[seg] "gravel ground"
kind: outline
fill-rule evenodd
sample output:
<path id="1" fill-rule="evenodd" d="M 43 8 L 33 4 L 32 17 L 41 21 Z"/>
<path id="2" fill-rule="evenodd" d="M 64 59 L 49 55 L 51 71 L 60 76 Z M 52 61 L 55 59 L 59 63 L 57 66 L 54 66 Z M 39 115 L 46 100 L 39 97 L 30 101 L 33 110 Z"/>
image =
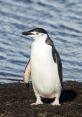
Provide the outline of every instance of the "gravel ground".
<path id="1" fill-rule="evenodd" d="M 45 103 L 43 105 L 33 106 L 29 105 L 35 101 L 35 96 L 32 87 L 31 83 L 30 83 L 28 88 L 22 83 L 18 82 L 20 83 L 3 84 L 0 85 L 0 117 L 82 117 L 82 83 L 71 81 L 68 81 L 64 82 L 64 90 L 62 92 L 60 100 L 61 106 L 51 106 L 50 103 L 54 100 L 52 99 L 43 99 L 41 100 Z"/>

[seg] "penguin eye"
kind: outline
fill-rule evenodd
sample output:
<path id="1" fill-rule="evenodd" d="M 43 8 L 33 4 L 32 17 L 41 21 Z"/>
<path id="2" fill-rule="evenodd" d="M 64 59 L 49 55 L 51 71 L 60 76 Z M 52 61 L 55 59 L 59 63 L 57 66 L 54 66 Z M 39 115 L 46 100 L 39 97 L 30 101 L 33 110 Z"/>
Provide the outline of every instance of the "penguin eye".
<path id="1" fill-rule="evenodd" d="M 36 32 L 36 36 L 37 35 L 40 33 Z"/>

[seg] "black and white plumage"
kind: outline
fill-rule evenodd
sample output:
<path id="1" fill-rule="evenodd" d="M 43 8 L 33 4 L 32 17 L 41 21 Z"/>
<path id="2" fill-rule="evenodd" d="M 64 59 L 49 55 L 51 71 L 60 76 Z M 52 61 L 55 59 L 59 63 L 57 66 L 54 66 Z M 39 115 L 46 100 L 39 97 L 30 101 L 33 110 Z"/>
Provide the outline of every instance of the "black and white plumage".
<path id="1" fill-rule="evenodd" d="M 62 65 L 60 57 L 55 47 L 54 46 L 53 42 L 50 38 L 46 30 L 45 30 L 41 28 L 36 28 L 30 31 L 23 32 L 22 34 L 25 35 L 32 37 L 34 40 L 32 44 L 31 53 L 31 55 L 29 63 L 26 68 L 25 73 L 26 73 L 25 78 L 25 82 L 28 82 L 27 77 L 28 69 L 30 69 L 30 73 L 31 73 L 33 87 L 36 98 L 37 99 L 35 103 L 31 104 L 33 105 L 36 105 L 44 103 L 42 102 L 40 97 L 50 98 L 54 98 L 55 96 L 55 99 L 53 103 L 51 104 L 54 105 L 60 105 L 59 100 L 61 92 L 63 86 L 62 79 Z M 31 67 L 28 67 L 29 66 Z"/>

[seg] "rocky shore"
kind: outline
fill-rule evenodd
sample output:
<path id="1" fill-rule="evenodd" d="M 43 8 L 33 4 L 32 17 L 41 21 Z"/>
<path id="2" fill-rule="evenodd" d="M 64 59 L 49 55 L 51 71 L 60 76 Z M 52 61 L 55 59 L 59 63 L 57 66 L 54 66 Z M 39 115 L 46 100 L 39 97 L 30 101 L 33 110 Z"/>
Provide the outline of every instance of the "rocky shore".
<path id="1" fill-rule="evenodd" d="M 31 83 L 30 83 L 28 88 L 21 82 L 17 83 L 3 84 L 0 85 L 0 117 L 82 117 L 82 83 L 71 81 L 67 81 L 65 82 L 64 83 L 64 90 L 62 92 L 60 100 L 61 106 L 51 106 L 50 103 L 51 101 L 52 103 L 53 99 L 42 99 L 43 102 L 44 100 L 44 105 L 33 106 L 29 105 L 35 101 L 35 98 Z"/>

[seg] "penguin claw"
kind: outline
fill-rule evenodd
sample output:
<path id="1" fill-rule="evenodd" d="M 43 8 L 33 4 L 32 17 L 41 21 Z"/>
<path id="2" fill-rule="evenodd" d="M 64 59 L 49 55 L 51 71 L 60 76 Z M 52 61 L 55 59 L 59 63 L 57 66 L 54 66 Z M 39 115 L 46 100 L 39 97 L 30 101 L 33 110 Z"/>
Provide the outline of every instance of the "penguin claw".
<path id="1" fill-rule="evenodd" d="M 61 105 L 61 104 L 54 102 L 50 104 L 53 106 L 56 106 L 54 105 L 59 106 Z"/>
<path id="2" fill-rule="evenodd" d="M 31 106 L 35 105 L 39 105 L 44 103 L 42 102 L 34 102 L 36 103 L 32 103 Z"/>

